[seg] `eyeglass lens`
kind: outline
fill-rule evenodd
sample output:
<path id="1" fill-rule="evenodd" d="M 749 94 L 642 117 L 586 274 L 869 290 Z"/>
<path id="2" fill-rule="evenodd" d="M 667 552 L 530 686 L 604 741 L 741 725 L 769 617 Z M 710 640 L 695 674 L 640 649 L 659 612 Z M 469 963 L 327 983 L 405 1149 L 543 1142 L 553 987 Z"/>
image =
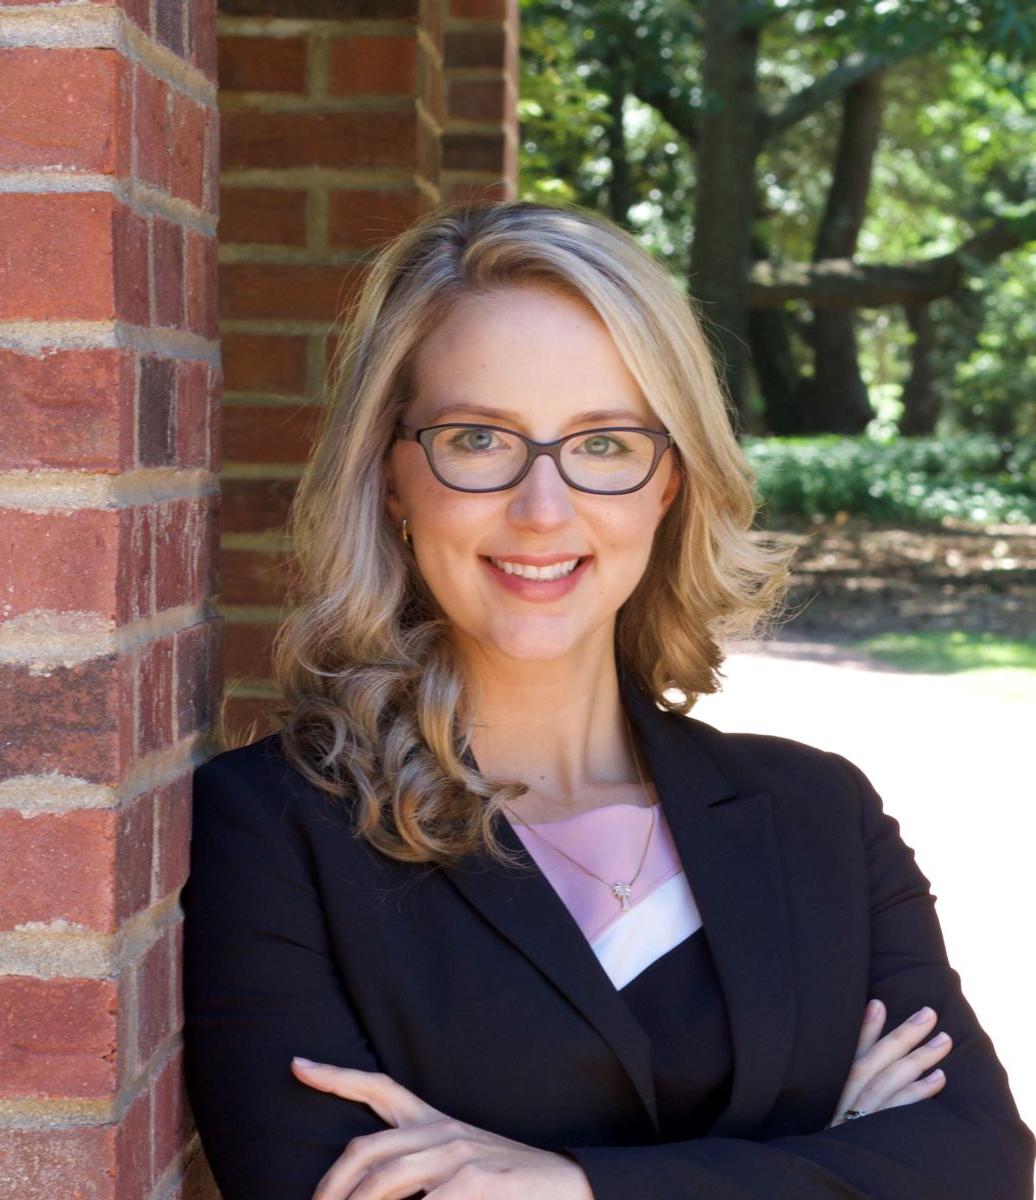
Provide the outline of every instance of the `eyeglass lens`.
<path id="1" fill-rule="evenodd" d="M 521 439 L 501 429 L 476 427 L 444 427 L 430 439 L 430 447 L 437 472 L 450 484 L 473 489 L 502 487 L 513 481 L 520 473 L 526 461 L 526 448 Z M 589 432 L 572 438 L 562 445 L 561 461 L 568 478 L 578 486 L 604 491 L 619 491 L 638 486 L 648 475 L 655 457 L 655 445 L 651 436 L 634 431 Z"/>

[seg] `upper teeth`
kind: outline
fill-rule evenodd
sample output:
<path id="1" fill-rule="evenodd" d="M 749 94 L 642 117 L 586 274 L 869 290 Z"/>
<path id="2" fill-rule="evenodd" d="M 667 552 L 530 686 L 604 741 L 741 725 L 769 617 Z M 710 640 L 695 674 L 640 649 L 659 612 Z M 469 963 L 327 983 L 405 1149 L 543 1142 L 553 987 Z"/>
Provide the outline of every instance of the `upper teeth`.
<path id="1" fill-rule="evenodd" d="M 563 576 L 574 570 L 580 560 L 575 558 L 550 565 L 540 567 L 491 558 L 492 563 L 507 573 L 519 575 L 526 578 L 537 580 L 548 580 Z"/>

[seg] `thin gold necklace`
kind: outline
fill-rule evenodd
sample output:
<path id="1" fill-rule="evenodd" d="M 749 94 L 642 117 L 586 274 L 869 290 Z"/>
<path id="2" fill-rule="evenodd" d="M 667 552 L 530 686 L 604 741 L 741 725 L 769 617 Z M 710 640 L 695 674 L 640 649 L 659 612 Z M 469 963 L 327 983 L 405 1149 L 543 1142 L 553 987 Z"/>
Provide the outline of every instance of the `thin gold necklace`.
<path id="1" fill-rule="evenodd" d="M 620 882 L 610 883 L 578 862 L 534 827 L 515 814 L 508 806 L 504 806 L 517 820 L 581 870 L 608 886 L 619 902 L 623 913 L 629 909 L 632 888 L 641 872 L 651 840 L 656 820 L 658 803 L 650 804 L 650 798 L 640 765 L 639 758 L 627 715 L 626 726 L 629 734 L 630 744 L 641 786 L 652 810 L 651 822 L 647 838 L 636 873 L 629 882 Z"/>

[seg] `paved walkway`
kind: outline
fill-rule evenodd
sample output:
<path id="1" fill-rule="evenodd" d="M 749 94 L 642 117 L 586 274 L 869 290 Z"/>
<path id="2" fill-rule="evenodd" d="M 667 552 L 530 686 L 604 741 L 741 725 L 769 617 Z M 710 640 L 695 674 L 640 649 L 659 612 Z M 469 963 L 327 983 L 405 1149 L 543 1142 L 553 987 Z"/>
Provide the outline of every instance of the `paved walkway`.
<path id="1" fill-rule="evenodd" d="M 862 768 L 874 784 L 932 887 L 950 961 L 961 977 L 963 991 L 996 1048 L 1025 1122 L 1036 1131 L 1036 1031 L 1033 1027 L 1034 822 L 1036 807 L 1036 671 L 1006 671 L 953 674 L 906 673 L 833 644 L 777 640 L 763 643 L 742 643 L 725 659 L 723 691 L 700 699 L 691 714 L 719 728 L 779 734 L 843 754 Z M 952 1049 L 944 1067 L 952 1079 Z"/>

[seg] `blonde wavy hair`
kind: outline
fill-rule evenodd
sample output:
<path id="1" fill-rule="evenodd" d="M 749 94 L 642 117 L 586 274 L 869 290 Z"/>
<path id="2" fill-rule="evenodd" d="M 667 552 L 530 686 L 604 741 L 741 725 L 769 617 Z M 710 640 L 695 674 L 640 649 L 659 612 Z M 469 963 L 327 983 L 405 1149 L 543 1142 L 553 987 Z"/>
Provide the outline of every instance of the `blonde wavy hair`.
<path id="1" fill-rule="evenodd" d="M 480 849 L 516 866 L 491 827 L 500 807 L 529 790 L 522 782 L 483 777 L 471 756 L 468 699 L 444 614 L 387 513 L 383 461 L 391 446 L 393 425 L 414 394 L 413 362 L 417 346 L 441 324 L 459 298 L 527 281 L 547 282 L 587 301 L 601 318 L 652 409 L 673 436 L 684 480 L 658 527 L 646 572 L 616 616 L 615 650 L 636 681 L 663 707 L 686 715 L 700 695 L 719 690 L 722 640 L 753 635 L 772 622 L 787 589 L 790 551 L 749 536 L 756 509 L 755 474 L 737 442 L 728 401 L 718 381 L 695 305 L 635 239 L 609 220 L 575 206 L 500 201 L 439 206 L 376 253 L 355 302 L 342 314 L 339 350 L 329 372 L 329 394 L 318 436 L 292 504 L 287 527 L 294 550 L 291 610 L 274 638 L 274 673 L 284 699 L 274 712 L 285 758 L 318 788 L 354 802 L 354 831 L 385 855 L 402 862 L 452 863 Z"/>

